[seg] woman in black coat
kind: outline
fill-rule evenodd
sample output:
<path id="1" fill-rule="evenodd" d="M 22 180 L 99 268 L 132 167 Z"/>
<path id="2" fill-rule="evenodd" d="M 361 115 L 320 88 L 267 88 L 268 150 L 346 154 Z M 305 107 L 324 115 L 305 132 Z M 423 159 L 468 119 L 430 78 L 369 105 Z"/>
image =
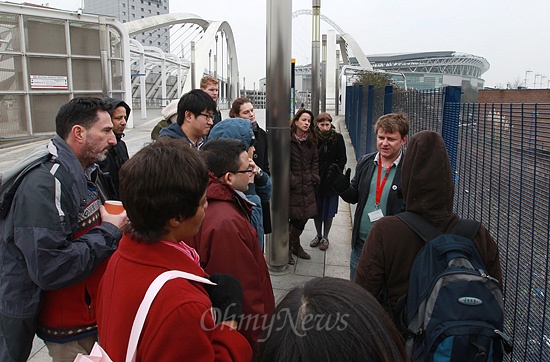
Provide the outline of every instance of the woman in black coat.
<path id="1" fill-rule="evenodd" d="M 334 163 L 338 165 L 340 170 L 343 169 L 347 161 L 345 145 L 342 135 L 337 132 L 332 124 L 332 118 L 329 113 L 321 113 L 315 118 L 318 129 L 319 140 L 317 145 L 319 161 L 319 174 L 321 181 L 315 192 L 318 212 L 314 220 L 317 234 L 314 239 L 309 243 L 311 247 L 318 247 L 322 250 L 327 250 L 329 246 L 328 235 L 330 231 L 333 219 L 338 209 L 338 204 L 339 196 L 333 188 L 331 184 L 326 178 L 330 165 Z"/>
<path id="2" fill-rule="evenodd" d="M 291 125 L 291 132 L 290 147 L 291 152 L 290 169 L 290 189 L 289 212 L 290 225 L 289 232 L 289 264 L 294 264 L 292 254 L 296 255 L 300 258 L 305 259 L 311 259 L 310 255 L 304 250 L 300 243 L 300 237 L 308 220 L 317 214 L 317 209 L 315 201 L 315 193 L 314 188 L 320 183 L 318 168 L 317 133 L 312 112 L 304 109 L 300 109 L 293 118 Z"/>

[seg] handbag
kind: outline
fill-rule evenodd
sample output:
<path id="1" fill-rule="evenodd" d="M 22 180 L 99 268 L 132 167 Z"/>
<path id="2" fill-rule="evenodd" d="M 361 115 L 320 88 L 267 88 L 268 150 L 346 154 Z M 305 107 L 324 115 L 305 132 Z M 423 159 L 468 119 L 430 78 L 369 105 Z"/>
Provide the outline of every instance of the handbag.
<path id="1" fill-rule="evenodd" d="M 136 314 L 131 331 L 126 356 L 126 362 L 135 362 L 138 343 L 144 323 L 151 305 L 156 296 L 164 284 L 168 281 L 177 278 L 181 278 L 206 284 L 213 285 L 217 285 L 206 278 L 197 276 L 193 274 L 181 271 L 171 270 L 158 275 L 148 288 Z M 83 355 L 79 353 L 73 362 L 112 362 L 112 360 L 96 341 L 89 355 Z"/>

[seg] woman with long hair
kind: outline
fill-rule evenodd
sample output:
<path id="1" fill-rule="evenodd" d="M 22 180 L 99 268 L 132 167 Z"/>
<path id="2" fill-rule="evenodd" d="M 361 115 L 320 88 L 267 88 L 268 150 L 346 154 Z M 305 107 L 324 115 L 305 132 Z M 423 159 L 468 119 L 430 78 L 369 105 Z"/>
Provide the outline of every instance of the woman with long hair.
<path id="1" fill-rule="evenodd" d="M 317 207 L 315 197 L 315 187 L 320 183 L 318 168 L 317 133 L 315 129 L 313 113 L 305 109 L 300 109 L 293 118 L 291 126 L 290 196 L 289 205 L 289 264 L 293 265 L 295 262 L 291 254 L 297 255 L 299 258 L 306 259 L 312 258 L 303 248 L 300 243 L 300 237 L 308 220 L 317 215 Z"/>
<path id="2" fill-rule="evenodd" d="M 317 147 L 319 158 L 319 173 L 321 181 L 319 185 L 316 189 L 316 198 L 318 214 L 314 219 L 315 226 L 317 234 L 310 244 L 311 248 L 319 246 L 319 250 L 327 250 L 329 246 L 329 242 L 328 235 L 330 231 L 333 219 L 338 209 L 338 203 L 339 197 L 332 185 L 326 178 L 330 166 L 335 162 L 342 171 L 347 161 L 346 150 L 344 140 L 341 134 L 337 132 L 332 124 L 332 116 L 328 113 L 320 113 L 315 119 L 318 129 L 319 140 Z"/>

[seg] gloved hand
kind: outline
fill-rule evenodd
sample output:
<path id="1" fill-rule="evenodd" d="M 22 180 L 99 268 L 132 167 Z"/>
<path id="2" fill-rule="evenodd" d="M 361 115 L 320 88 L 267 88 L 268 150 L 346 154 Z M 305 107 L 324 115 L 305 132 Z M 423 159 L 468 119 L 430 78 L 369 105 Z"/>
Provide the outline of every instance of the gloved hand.
<path id="1" fill-rule="evenodd" d="M 209 285 L 205 284 L 204 287 L 209 295 L 213 308 L 216 314 L 216 323 L 233 320 L 238 322 L 242 315 L 242 301 L 243 295 L 241 283 L 234 277 L 228 274 L 215 273 L 211 275 L 209 279 L 218 285 Z"/>
<path id="2" fill-rule="evenodd" d="M 327 174 L 327 179 L 333 187 L 339 194 L 345 191 L 349 188 L 350 182 L 351 170 L 349 167 L 346 171 L 344 176 L 340 170 L 338 164 L 334 163 L 329 167 Z"/>

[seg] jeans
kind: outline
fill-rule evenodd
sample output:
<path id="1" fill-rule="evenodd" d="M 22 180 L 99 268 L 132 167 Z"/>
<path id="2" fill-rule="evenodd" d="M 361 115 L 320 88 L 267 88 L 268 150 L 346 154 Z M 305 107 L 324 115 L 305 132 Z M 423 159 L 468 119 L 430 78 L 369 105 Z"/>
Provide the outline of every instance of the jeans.
<path id="1" fill-rule="evenodd" d="M 355 244 L 352 249 L 350 259 L 350 281 L 353 281 L 358 262 L 361 255 L 362 251 L 365 241 L 360 239 L 359 238 Z"/>

